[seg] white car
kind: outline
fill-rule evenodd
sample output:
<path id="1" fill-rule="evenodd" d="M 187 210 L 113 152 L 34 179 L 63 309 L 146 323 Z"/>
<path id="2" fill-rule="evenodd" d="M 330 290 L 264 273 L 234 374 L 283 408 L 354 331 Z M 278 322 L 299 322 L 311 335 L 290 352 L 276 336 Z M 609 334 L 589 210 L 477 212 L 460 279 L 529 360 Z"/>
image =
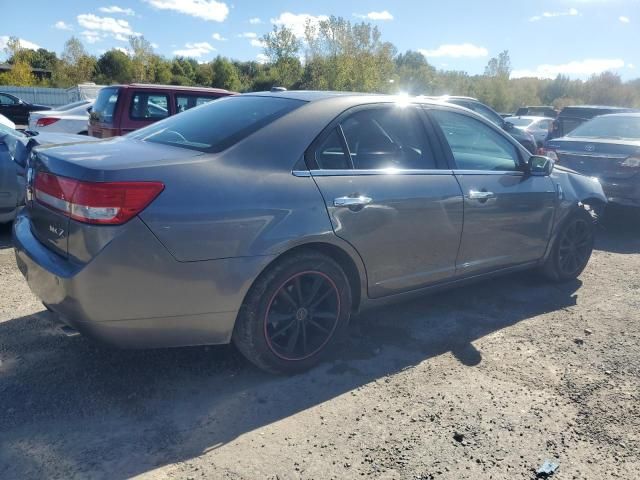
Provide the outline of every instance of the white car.
<path id="1" fill-rule="evenodd" d="M 89 112 L 94 102 L 93 100 L 82 100 L 54 109 L 56 110 L 30 112 L 28 130 L 36 132 L 50 132 L 76 134 L 87 134 L 89 116 Z"/>
<path id="2" fill-rule="evenodd" d="M 15 129 L 16 126 L 14 122 L 9 119 L 5 116 L 1 114 L 0 115 L 0 125 L 3 125 L 11 129 Z"/>

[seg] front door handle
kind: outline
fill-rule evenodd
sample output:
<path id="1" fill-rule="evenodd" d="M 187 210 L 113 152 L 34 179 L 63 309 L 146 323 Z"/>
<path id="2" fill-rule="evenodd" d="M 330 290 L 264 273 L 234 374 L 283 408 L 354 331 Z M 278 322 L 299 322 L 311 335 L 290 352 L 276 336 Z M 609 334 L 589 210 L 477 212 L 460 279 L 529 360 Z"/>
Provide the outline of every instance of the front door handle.
<path id="1" fill-rule="evenodd" d="M 359 195 L 361 196 L 350 196 L 338 197 L 334 199 L 334 207 L 362 207 L 372 202 L 372 198 Z"/>
<path id="2" fill-rule="evenodd" d="M 469 197 L 470 199 L 483 200 L 487 200 L 491 198 L 494 198 L 495 196 L 493 192 L 485 191 L 470 190 L 469 193 Z"/>

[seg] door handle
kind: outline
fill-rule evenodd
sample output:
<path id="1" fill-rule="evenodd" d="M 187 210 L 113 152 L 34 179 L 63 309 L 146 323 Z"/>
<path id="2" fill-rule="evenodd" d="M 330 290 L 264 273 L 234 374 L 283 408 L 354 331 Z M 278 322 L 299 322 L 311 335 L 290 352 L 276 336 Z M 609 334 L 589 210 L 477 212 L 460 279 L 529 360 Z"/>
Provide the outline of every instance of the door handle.
<path id="1" fill-rule="evenodd" d="M 469 193 L 469 197 L 470 199 L 483 200 L 487 200 L 491 198 L 494 198 L 495 196 L 493 192 L 485 191 L 470 190 Z"/>
<path id="2" fill-rule="evenodd" d="M 342 197 L 338 197 L 334 199 L 334 207 L 362 207 L 368 204 L 372 201 L 372 198 L 364 196 L 346 196 Z"/>

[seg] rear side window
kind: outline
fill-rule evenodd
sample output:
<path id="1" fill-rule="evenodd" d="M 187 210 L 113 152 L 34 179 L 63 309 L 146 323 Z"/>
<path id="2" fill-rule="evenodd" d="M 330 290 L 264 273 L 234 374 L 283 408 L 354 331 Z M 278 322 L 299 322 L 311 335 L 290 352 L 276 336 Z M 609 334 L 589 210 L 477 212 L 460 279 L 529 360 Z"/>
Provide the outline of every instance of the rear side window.
<path id="1" fill-rule="evenodd" d="M 102 123 L 113 123 L 113 117 L 119 95 L 119 88 L 104 88 L 101 89 L 92 109 L 91 114 L 92 119 Z"/>
<path id="2" fill-rule="evenodd" d="M 205 105 L 201 108 L 189 110 L 180 115 L 170 117 L 162 121 L 128 134 L 129 137 L 153 143 L 158 143 L 201 151 L 215 153 L 226 149 L 260 129 L 305 104 L 306 102 L 294 99 L 246 95 L 248 96 L 230 96 Z"/>
<path id="3" fill-rule="evenodd" d="M 165 118 L 169 116 L 169 97 L 164 94 L 137 92 L 132 97 L 130 108 L 130 118 L 136 120 L 156 120 Z"/>
<path id="4" fill-rule="evenodd" d="M 315 161 L 320 169 L 350 169 L 371 170 L 392 168 L 399 169 L 437 169 L 435 158 L 428 145 L 422 123 L 415 108 L 393 106 L 360 110 L 347 117 L 320 143 L 315 151 Z"/>
<path id="5" fill-rule="evenodd" d="M 503 136 L 495 131 L 490 127 L 470 116 L 443 110 L 432 110 L 428 112 L 440 127 L 444 136 L 450 147 L 458 169 L 467 170 L 514 171 L 519 169 L 519 157 L 516 147 Z"/>
<path id="6" fill-rule="evenodd" d="M 217 99 L 218 97 L 178 94 L 175 95 L 176 103 L 176 113 L 180 113 L 190 109 L 194 107 L 202 105 L 210 102 Z"/>

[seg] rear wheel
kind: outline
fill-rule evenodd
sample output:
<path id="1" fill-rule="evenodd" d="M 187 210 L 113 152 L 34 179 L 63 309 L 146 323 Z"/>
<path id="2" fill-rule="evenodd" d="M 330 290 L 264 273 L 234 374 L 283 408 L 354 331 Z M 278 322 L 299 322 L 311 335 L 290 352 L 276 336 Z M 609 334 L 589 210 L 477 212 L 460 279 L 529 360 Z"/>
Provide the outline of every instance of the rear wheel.
<path id="1" fill-rule="evenodd" d="M 564 281 L 577 278 L 586 267 L 592 253 L 594 241 L 594 227 L 593 218 L 586 212 L 581 211 L 569 217 L 560 230 L 553 246 L 552 252 L 543 267 L 543 272 L 547 278 L 556 281 Z"/>
<path id="2" fill-rule="evenodd" d="M 351 292 L 346 275 L 337 263 L 329 257 L 313 252 L 300 252 L 284 258 L 272 266 L 258 279 L 249 292 L 240 310 L 234 331 L 233 340 L 238 349 L 253 363 L 262 369 L 276 373 L 294 373 L 304 371 L 319 363 L 343 335 L 349 320 L 351 308 Z"/>

